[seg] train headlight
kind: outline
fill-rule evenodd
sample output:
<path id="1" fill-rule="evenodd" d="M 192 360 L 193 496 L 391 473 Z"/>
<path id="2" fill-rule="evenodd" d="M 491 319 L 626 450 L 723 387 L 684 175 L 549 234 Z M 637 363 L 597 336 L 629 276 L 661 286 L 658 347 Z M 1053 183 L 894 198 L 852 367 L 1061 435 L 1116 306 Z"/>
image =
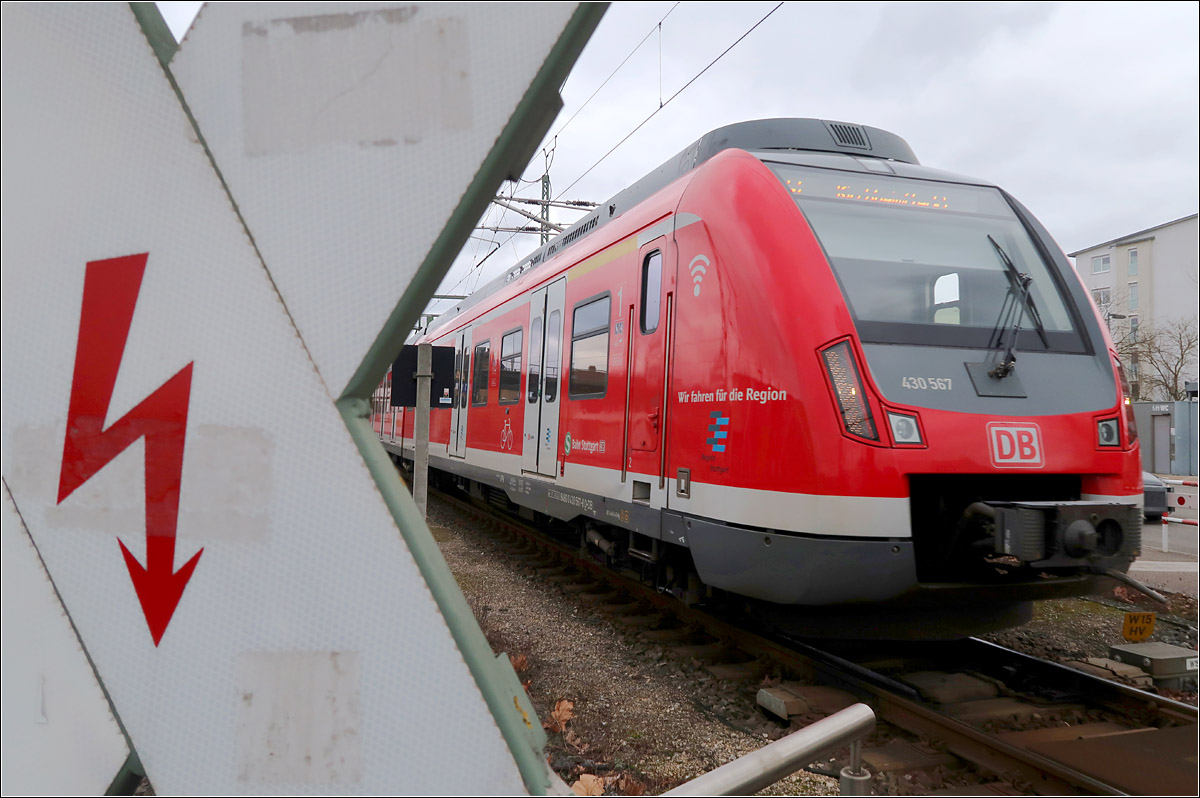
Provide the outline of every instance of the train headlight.
<path id="1" fill-rule="evenodd" d="M 1119 424 L 1118 419 L 1114 418 L 1097 421 L 1097 437 L 1098 445 L 1102 447 L 1120 447 L 1121 443 Z"/>
<path id="2" fill-rule="evenodd" d="M 888 411 L 887 415 L 894 442 L 901 445 L 918 445 L 923 443 L 918 423 L 915 416 Z"/>
<path id="3" fill-rule="evenodd" d="M 834 390 L 845 428 L 850 434 L 872 441 L 879 441 L 879 436 L 873 416 L 862 387 L 859 370 L 850 345 L 848 341 L 843 341 L 822 351 L 824 362 Z"/>

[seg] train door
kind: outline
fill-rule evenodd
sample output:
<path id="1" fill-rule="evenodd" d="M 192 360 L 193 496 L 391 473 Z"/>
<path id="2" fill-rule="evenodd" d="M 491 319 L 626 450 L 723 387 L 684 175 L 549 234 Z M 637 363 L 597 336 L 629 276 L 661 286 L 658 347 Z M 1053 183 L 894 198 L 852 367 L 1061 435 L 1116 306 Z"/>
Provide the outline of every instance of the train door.
<path id="1" fill-rule="evenodd" d="M 662 477 L 662 431 L 665 424 L 667 355 L 671 323 L 674 271 L 666 266 L 666 237 L 660 237 L 639 249 L 639 301 L 628 318 L 630 355 L 627 372 L 626 467 L 636 472 L 657 474 Z"/>
<path id="2" fill-rule="evenodd" d="M 561 385 L 562 334 L 565 297 L 565 277 L 531 294 L 530 309 L 530 338 L 526 391 L 522 470 L 554 477 L 558 464 L 558 427 Z"/>
<path id="3" fill-rule="evenodd" d="M 448 454 L 452 456 L 466 457 L 466 439 L 469 396 L 468 388 L 470 373 L 471 332 L 469 328 L 457 334 L 454 339 L 455 353 L 455 374 L 454 403 L 451 409 L 451 424 Z"/>

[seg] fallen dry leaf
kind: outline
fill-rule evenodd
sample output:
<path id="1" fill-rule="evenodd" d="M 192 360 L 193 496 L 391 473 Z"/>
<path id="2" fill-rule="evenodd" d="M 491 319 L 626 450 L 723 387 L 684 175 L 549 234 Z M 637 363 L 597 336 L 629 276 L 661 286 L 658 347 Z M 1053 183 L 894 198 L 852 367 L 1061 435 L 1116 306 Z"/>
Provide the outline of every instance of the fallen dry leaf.
<path id="1" fill-rule="evenodd" d="M 572 730 L 566 730 L 564 737 L 564 742 L 578 753 L 582 754 L 589 749 L 589 745 L 583 742 L 581 738 Z"/>
<path id="2" fill-rule="evenodd" d="M 623 795 L 632 796 L 640 796 L 645 793 L 646 787 L 638 780 L 628 774 L 622 774 L 617 781 L 618 788 Z"/>
<path id="3" fill-rule="evenodd" d="M 533 680 L 527 680 L 521 683 L 524 690 L 528 693 L 530 687 Z"/>
<path id="4" fill-rule="evenodd" d="M 573 711 L 574 702 L 566 699 L 559 699 L 556 703 L 552 715 L 557 719 L 564 723 L 574 718 Z"/>
<path id="5" fill-rule="evenodd" d="M 598 796 L 603 794 L 604 790 L 604 780 L 592 774 L 582 774 L 578 781 L 571 785 L 571 789 L 577 794 L 581 796 Z"/>
<path id="6" fill-rule="evenodd" d="M 1128 588 L 1124 586 L 1116 586 L 1113 591 L 1114 596 L 1121 601 L 1128 603 L 1136 603 L 1135 601 L 1133 592 Z"/>
<path id="7" fill-rule="evenodd" d="M 556 702 L 554 710 L 550 714 L 550 718 L 543 723 L 544 728 L 552 732 L 562 732 L 565 728 L 565 724 L 574 717 L 572 710 L 574 705 L 572 701 L 565 699 L 560 699 Z"/>
<path id="8" fill-rule="evenodd" d="M 527 656 L 523 653 L 514 656 L 510 656 L 510 661 L 515 672 L 520 673 L 528 668 Z"/>

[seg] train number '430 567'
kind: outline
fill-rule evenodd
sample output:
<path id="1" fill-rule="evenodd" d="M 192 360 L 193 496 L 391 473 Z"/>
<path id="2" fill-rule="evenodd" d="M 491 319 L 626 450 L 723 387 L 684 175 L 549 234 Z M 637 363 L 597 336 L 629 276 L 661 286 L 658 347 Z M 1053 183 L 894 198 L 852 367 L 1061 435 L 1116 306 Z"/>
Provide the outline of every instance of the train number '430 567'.
<path id="1" fill-rule="evenodd" d="M 900 380 L 903 388 L 917 390 L 952 390 L 952 382 L 951 378 L 942 378 L 911 376 L 905 376 Z"/>

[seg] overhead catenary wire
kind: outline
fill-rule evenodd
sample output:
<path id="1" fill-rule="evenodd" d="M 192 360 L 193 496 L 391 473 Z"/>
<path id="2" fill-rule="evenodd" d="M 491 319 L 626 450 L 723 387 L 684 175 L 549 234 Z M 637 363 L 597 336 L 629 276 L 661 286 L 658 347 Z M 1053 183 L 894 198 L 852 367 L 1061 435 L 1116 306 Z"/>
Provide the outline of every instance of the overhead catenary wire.
<path id="1" fill-rule="evenodd" d="M 489 203 L 485 212 L 479 223 L 476 225 L 476 229 L 487 229 L 483 226 L 488 223 L 490 217 L 495 209 L 495 206 Z M 481 248 L 481 243 L 476 243 L 472 252 L 472 261 L 476 260 L 479 256 L 479 252 Z M 484 242 L 490 240 L 486 238 L 477 238 L 478 242 Z M 495 244 L 495 233 L 490 238 L 491 243 Z"/>
<path id="2" fill-rule="evenodd" d="M 480 266 L 500 248 L 507 245 L 518 233 L 536 234 L 541 232 L 541 228 L 532 226 L 506 227 L 499 224 L 487 225 L 488 218 L 497 205 L 505 205 L 509 202 L 542 205 L 543 201 L 539 199 L 525 198 L 511 196 L 511 190 L 509 195 L 499 194 L 489 206 L 487 212 L 474 229 L 492 231 L 496 233 L 512 233 L 503 243 L 496 244 L 497 236 L 469 236 L 477 242 L 491 243 L 495 246 L 483 259 L 476 262 L 460 277 L 451 290 L 455 290 L 470 278 Z M 587 211 L 598 206 L 598 203 L 584 200 L 551 200 L 543 203 L 555 207 L 579 211 Z M 472 257 L 478 256 L 479 245 L 477 243 Z M 512 210 L 527 216 L 520 209 L 512 208 Z M 561 233 L 562 228 L 552 224 Z M 540 225 L 541 219 L 536 219 Z"/>
<path id="3" fill-rule="evenodd" d="M 649 39 L 657 31 L 659 35 L 659 72 L 660 104 L 661 106 L 661 34 L 662 24 L 673 12 L 679 6 L 680 2 L 675 2 L 667 12 L 646 34 L 617 66 L 558 130 L 553 137 L 554 141 L 566 129 L 591 101 L 625 65 Z M 528 180 L 522 177 L 519 182 L 530 184 L 535 183 L 540 179 Z"/>
<path id="4" fill-rule="evenodd" d="M 642 39 L 613 70 L 551 138 L 550 152 L 542 151 L 547 158 L 547 173 L 557 144 L 557 136 L 563 132 L 592 100 L 611 80 L 649 39 L 653 35 L 657 32 L 659 36 L 659 64 L 660 106 L 661 108 L 661 32 L 662 24 L 681 3 L 675 2 L 671 7 L 646 34 Z M 500 248 L 509 244 L 515 236 L 528 231 L 521 229 L 514 229 L 506 241 L 498 245 L 481 260 L 475 263 L 456 284 L 455 289 L 464 282 L 489 258 Z M 540 182 L 540 177 L 532 180 L 521 177 L 518 182 L 528 184 Z M 561 194 L 550 203 L 556 207 L 563 207 L 557 203 Z M 487 228 L 498 232 L 506 232 L 497 226 Z M 510 189 L 509 200 L 513 200 Z M 473 255 L 477 257 L 478 247 Z M 495 242 L 495 235 L 491 241 Z"/>
<path id="5" fill-rule="evenodd" d="M 475 228 L 483 230 L 493 229 L 490 241 L 492 248 L 488 255 L 484 256 L 484 260 L 497 249 L 496 239 L 499 233 L 493 230 L 495 222 L 492 227 L 488 227 L 487 223 L 497 207 L 493 204 L 489 203 L 487 209 Z M 476 244 L 471 258 L 477 262 L 469 268 L 450 291 L 455 291 L 466 281 L 477 266 L 484 261 L 478 259 L 480 249 L 483 242 L 488 241 L 488 239 L 481 239 Z M 510 187 L 509 193 L 511 196 L 512 190 Z"/>
<path id="6" fill-rule="evenodd" d="M 493 236 L 492 241 L 494 245 L 493 249 L 486 255 L 476 263 L 472 264 L 448 292 L 449 293 L 456 293 L 459 288 L 493 255 L 502 248 L 503 244 L 495 244 L 495 240 L 496 236 Z"/>
<path id="7" fill-rule="evenodd" d="M 658 22 L 646 34 L 643 38 L 593 92 L 566 122 L 555 132 L 555 137 L 561 134 L 591 101 L 625 65 L 632 57 L 649 39 L 657 31 L 660 36 L 660 85 L 661 83 L 661 25 L 681 3 L 676 2 Z"/>
<path id="8" fill-rule="evenodd" d="M 490 203 L 475 229 L 493 230 L 493 235 L 489 237 L 470 236 L 478 242 L 484 242 L 492 244 L 492 249 L 483 258 L 478 260 L 467 269 L 448 292 L 453 293 L 457 291 L 487 259 L 491 257 L 504 244 L 497 244 L 496 240 L 499 232 L 495 226 L 485 226 L 495 208 L 495 204 Z M 477 242 L 472 258 L 477 258 L 480 246 Z M 511 198 L 513 190 L 511 186 L 508 193 Z"/>
<path id="9" fill-rule="evenodd" d="M 564 228 L 560 225 L 551 222 L 510 204 L 506 200 L 494 199 L 493 203 L 519 214 L 548 227 L 559 233 L 563 232 Z"/>
<path id="10" fill-rule="evenodd" d="M 455 291 L 474 275 L 476 279 L 469 291 L 473 291 L 478 282 L 478 271 L 483 264 L 501 248 L 511 242 L 517 233 L 530 232 L 522 228 L 506 228 L 499 225 L 503 220 L 503 211 L 500 219 L 492 225 L 487 225 L 488 219 L 498 204 L 526 216 L 522 210 L 505 205 L 505 202 L 529 202 L 521 198 L 513 197 L 517 181 L 510 180 L 507 194 L 497 194 L 493 202 L 489 204 L 487 209 L 475 229 L 492 231 L 493 235 L 489 238 L 472 236 L 476 241 L 493 243 L 493 248 L 483 258 L 473 263 L 454 285 L 451 291 Z M 503 232 L 509 232 L 513 233 L 502 243 L 496 244 L 497 235 Z M 472 257 L 478 257 L 479 244 L 477 244 Z"/>
<path id="11" fill-rule="evenodd" d="M 539 205 L 548 204 L 553 207 L 565 208 L 575 210 L 587 210 L 597 207 L 599 203 L 583 200 L 554 200 L 544 201 L 540 199 L 516 197 L 497 196 L 496 199 L 511 202 Z"/>
<path id="12" fill-rule="evenodd" d="M 543 232 L 542 228 L 539 226 L 526 225 L 521 227 L 513 226 L 505 227 L 499 226 L 483 228 L 484 229 L 500 232 L 522 233 L 539 234 Z"/>
<path id="13" fill-rule="evenodd" d="M 780 2 L 665 101 L 661 97 L 661 25 L 678 6 L 677 1 L 647 33 L 622 61 L 559 129 L 550 140 L 554 142 L 550 153 L 545 153 L 549 159 L 556 148 L 556 139 L 591 101 L 611 80 L 656 31 L 659 36 L 659 65 L 660 105 L 656 109 L 567 187 L 554 196 L 552 201 L 557 205 L 565 194 L 646 124 L 659 112 L 692 85 L 727 54 L 782 6 L 785 2 Z M 482 265 L 498 251 L 511 243 L 516 236 L 530 231 L 520 228 L 513 228 L 508 238 L 496 246 L 482 259 L 475 263 L 456 283 L 452 292 L 474 275 L 475 279 L 473 285 L 477 285 Z M 510 231 L 497 226 L 488 228 L 498 233 Z M 539 181 L 520 178 L 520 183 L 533 183 Z M 514 201 L 510 188 L 508 200 Z"/>
<path id="14" fill-rule="evenodd" d="M 570 190 L 654 117 L 702 76 L 735 47 L 786 3 L 780 2 L 759 20 L 678 90 L 663 102 L 634 128 L 570 184 L 557 195 L 555 199 Z"/>
<path id="15" fill-rule="evenodd" d="M 515 235 L 514 233 L 504 244 L 497 245 L 495 249 L 488 253 L 472 270 L 475 276 L 475 279 L 467 293 L 473 293 L 478 286 L 479 279 L 482 275 L 482 265 L 497 252 L 510 242 Z"/>

